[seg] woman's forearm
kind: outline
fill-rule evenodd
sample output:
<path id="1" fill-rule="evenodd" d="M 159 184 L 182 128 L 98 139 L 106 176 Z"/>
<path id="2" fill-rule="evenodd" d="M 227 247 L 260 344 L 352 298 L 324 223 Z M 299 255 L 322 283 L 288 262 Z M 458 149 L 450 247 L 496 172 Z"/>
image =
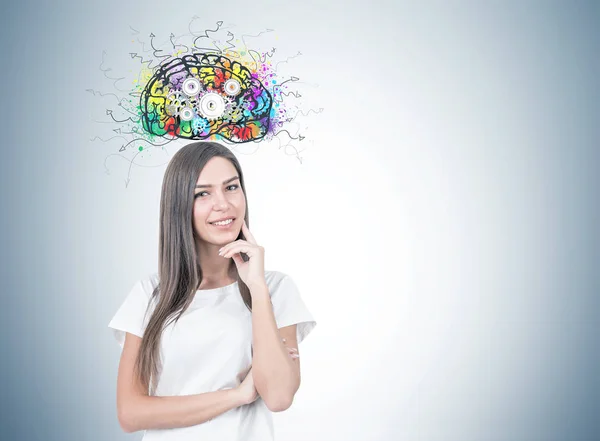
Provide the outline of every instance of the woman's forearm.
<path id="1" fill-rule="evenodd" d="M 259 285 L 250 287 L 252 298 L 253 368 L 253 376 L 256 389 L 271 411 L 280 411 L 288 408 L 295 393 L 299 386 L 294 379 L 293 370 L 293 362 L 280 338 L 267 285 Z"/>
<path id="2" fill-rule="evenodd" d="M 123 414 L 119 416 L 119 421 L 124 431 L 129 433 L 141 430 L 164 429 L 186 427 L 203 423 L 229 410 L 244 404 L 237 388 L 192 395 L 176 396 L 153 396 L 139 395 L 129 401 Z"/>

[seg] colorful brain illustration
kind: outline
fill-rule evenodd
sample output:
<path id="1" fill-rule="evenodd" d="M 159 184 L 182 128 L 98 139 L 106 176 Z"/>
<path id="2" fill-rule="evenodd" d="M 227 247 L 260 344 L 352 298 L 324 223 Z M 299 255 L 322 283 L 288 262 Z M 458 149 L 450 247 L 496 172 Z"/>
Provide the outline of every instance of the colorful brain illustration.
<path id="1" fill-rule="evenodd" d="M 159 67 L 145 86 L 140 97 L 141 120 L 144 130 L 156 136 L 169 136 L 188 139 L 207 139 L 217 134 L 234 143 L 256 141 L 264 137 L 269 131 L 271 119 L 275 114 L 271 93 L 261 82 L 257 74 L 251 72 L 247 67 L 220 54 L 207 54 L 197 53 L 174 58 Z"/>
<path id="2" fill-rule="evenodd" d="M 135 166 L 154 167 L 170 152 L 164 147 L 182 140 L 208 140 L 223 143 L 236 152 L 250 154 L 267 145 L 302 162 L 301 152 L 308 119 L 322 112 L 324 108 L 315 108 L 309 105 L 319 94 L 317 83 L 300 80 L 293 71 L 296 60 L 302 53 L 291 54 L 288 50 L 280 51 L 276 46 L 278 37 L 271 28 L 253 32 L 231 32 L 238 26 L 220 21 L 208 27 L 201 24 L 203 17 L 195 16 L 188 22 L 187 31 L 160 37 L 151 32 L 145 36 L 131 26 L 130 66 L 109 66 L 109 55 L 104 50 L 98 68 L 106 85 L 85 89 L 103 103 L 103 114 L 97 118 L 99 134 L 89 140 L 118 146 L 119 153 L 107 154 L 104 165 L 108 174 L 114 161 L 128 161 L 126 187 Z M 107 91 L 103 89 L 107 85 L 111 88 Z"/>

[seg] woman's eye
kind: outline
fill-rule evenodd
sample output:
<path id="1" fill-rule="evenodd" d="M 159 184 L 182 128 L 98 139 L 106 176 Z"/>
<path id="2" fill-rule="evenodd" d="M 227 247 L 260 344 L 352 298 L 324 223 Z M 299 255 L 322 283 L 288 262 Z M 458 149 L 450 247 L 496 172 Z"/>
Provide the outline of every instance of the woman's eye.
<path id="1" fill-rule="evenodd" d="M 194 198 L 200 197 L 205 193 L 209 193 L 205 191 L 202 192 L 196 193 L 194 196 Z M 234 189 L 232 191 L 240 187 L 236 184 L 233 184 L 227 187 L 228 188 L 234 187 Z"/>

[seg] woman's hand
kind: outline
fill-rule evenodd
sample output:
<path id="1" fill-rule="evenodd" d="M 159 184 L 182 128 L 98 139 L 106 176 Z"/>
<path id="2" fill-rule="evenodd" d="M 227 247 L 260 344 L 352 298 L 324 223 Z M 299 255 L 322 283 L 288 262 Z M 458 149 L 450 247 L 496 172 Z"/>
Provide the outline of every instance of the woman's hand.
<path id="1" fill-rule="evenodd" d="M 286 345 L 286 339 L 284 338 L 283 337 L 282 341 L 288 352 L 288 354 L 292 359 L 296 359 L 299 358 L 298 350 L 295 348 L 291 348 Z"/>
<path id="2" fill-rule="evenodd" d="M 239 275 L 246 285 L 250 286 L 262 284 L 266 284 L 264 270 L 264 248 L 258 244 L 249 230 L 244 219 L 242 227 L 242 231 L 247 240 L 240 239 L 225 245 L 220 249 L 219 253 L 222 257 L 229 258 L 233 258 L 235 264 Z M 249 258 L 248 262 L 244 262 L 239 252 L 247 254 Z"/>
<path id="3" fill-rule="evenodd" d="M 255 401 L 259 396 L 254 384 L 252 373 L 252 367 L 251 367 L 242 383 L 236 387 L 240 395 L 240 398 L 244 404 L 249 404 Z"/>
<path id="4" fill-rule="evenodd" d="M 293 348 L 290 348 L 286 347 L 288 352 L 288 354 L 292 359 L 296 359 L 300 357 L 299 356 L 297 349 Z"/>

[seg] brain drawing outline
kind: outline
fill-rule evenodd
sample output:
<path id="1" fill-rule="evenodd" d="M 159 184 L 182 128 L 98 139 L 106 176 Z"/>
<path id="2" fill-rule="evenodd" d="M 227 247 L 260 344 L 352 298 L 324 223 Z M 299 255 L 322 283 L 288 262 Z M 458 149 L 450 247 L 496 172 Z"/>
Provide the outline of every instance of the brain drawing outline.
<path id="1" fill-rule="evenodd" d="M 144 130 L 154 135 L 175 137 L 189 139 L 205 139 L 218 134 L 231 142 L 238 143 L 261 140 L 268 132 L 273 114 L 273 99 L 271 94 L 258 78 L 245 66 L 224 56 L 215 54 L 192 54 L 170 59 L 158 67 L 144 88 L 140 96 L 141 119 Z"/>

